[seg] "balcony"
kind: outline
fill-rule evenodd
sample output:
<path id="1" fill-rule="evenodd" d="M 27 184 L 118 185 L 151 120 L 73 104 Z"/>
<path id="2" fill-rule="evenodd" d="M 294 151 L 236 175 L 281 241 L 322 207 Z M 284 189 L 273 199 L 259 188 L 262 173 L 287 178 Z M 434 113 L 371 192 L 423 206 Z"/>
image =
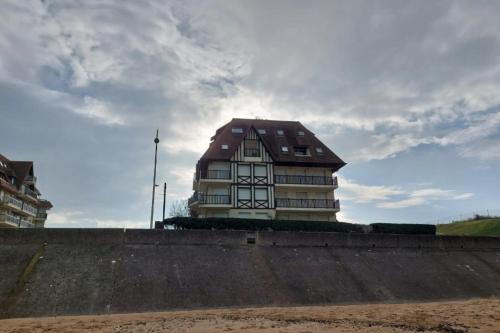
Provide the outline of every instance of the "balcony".
<path id="1" fill-rule="evenodd" d="M 231 196 L 229 195 L 221 195 L 209 194 L 199 193 L 195 192 L 192 197 L 188 199 L 188 205 L 193 205 L 191 204 L 197 203 L 200 205 L 230 205 L 231 203 Z"/>
<path id="2" fill-rule="evenodd" d="M 18 209 L 21 210 L 23 205 L 22 201 L 17 199 L 14 197 L 9 195 L 5 195 L 4 201 L 5 203 L 6 204 L 10 206 Z"/>
<path id="3" fill-rule="evenodd" d="M 36 216 L 37 212 L 37 209 L 34 207 L 28 204 L 24 203 L 23 207 L 22 208 L 23 211 L 31 215 Z"/>
<path id="4" fill-rule="evenodd" d="M 339 200 L 325 199 L 296 199 L 280 198 L 276 198 L 276 208 L 283 208 L 306 209 L 330 209 L 339 210 L 340 208 Z"/>
<path id="5" fill-rule="evenodd" d="M 45 220 L 47 217 L 47 213 L 43 211 L 38 211 L 35 218 L 37 219 L 41 219 Z"/>
<path id="6" fill-rule="evenodd" d="M 314 186 L 318 185 L 323 186 L 332 186 L 337 189 L 338 185 L 337 177 L 312 176 L 294 175 L 275 175 L 274 179 L 276 184 L 284 184 L 303 185 L 307 185 Z"/>
<path id="7" fill-rule="evenodd" d="M 24 193 L 27 195 L 32 197 L 36 199 L 38 195 L 37 194 L 36 192 L 32 190 L 27 187 L 24 187 Z"/>
<path id="8" fill-rule="evenodd" d="M 2 213 L 1 215 L 0 213 L 0 223 L 5 223 L 12 226 L 18 227 L 20 222 L 19 217 L 6 213 Z"/>
<path id="9" fill-rule="evenodd" d="M 20 228 L 33 228 L 36 226 L 33 223 L 25 219 L 21 219 L 19 225 Z"/>
<path id="10" fill-rule="evenodd" d="M 204 179 L 227 180 L 231 180 L 231 171 L 229 170 L 206 170 L 201 172 L 201 178 Z"/>

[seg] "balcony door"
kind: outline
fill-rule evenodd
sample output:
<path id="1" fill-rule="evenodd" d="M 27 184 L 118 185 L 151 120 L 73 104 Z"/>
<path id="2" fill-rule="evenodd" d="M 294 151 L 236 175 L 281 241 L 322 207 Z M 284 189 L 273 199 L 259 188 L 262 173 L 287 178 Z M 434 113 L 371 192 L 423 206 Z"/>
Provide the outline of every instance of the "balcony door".
<path id="1" fill-rule="evenodd" d="M 267 173 L 267 166 L 262 164 L 255 164 L 254 167 L 254 183 L 257 184 L 263 185 L 267 184 L 268 180 Z"/>
<path id="2" fill-rule="evenodd" d="M 252 206 L 251 202 L 252 204 L 251 188 L 249 187 L 238 187 L 237 194 L 237 207 L 240 208 L 251 208 Z"/>
<path id="3" fill-rule="evenodd" d="M 237 170 L 238 174 L 238 183 L 243 184 L 251 184 L 251 165 L 249 164 L 238 164 Z"/>
<path id="4" fill-rule="evenodd" d="M 254 190 L 255 194 L 254 205 L 255 208 L 267 208 L 269 207 L 268 200 L 268 192 L 267 187 L 265 188 L 260 188 L 256 187 Z"/>

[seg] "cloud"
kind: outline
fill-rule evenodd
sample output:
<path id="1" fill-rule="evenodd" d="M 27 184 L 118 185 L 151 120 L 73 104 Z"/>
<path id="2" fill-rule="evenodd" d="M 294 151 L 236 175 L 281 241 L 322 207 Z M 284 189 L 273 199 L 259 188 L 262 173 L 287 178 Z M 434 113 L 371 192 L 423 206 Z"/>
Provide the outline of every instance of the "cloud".
<path id="1" fill-rule="evenodd" d="M 445 190 L 437 188 L 428 188 L 422 189 L 415 190 L 409 193 L 407 199 L 392 201 L 386 201 L 378 203 L 376 206 L 380 208 L 397 209 L 429 204 L 434 201 L 443 200 L 462 200 L 467 199 L 473 196 L 473 193 L 469 193 L 455 194 L 455 192 L 450 190 Z"/>
<path id="2" fill-rule="evenodd" d="M 207 147 L 216 129 L 234 117 L 300 120 L 353 168 L 352 179 L 343 179 L 346 196 L 353 208 L 358 204 L 408 207 L 441 200 L 449 202 L 472 195 L 458 192 L 420 196 L 412 193 L 423 188 L 405 186 L 420 170 L 408 159 L 402 167 L 409 176 L 403 179 L 387 176 L 386 185 L 364 185 L 352 180 L 361 178 L 365 172 L 411 152 L 439 147 L 457 166 L 474 162 L 485 170 L 495 170 L 500 159 L 500 25 L 497 15 L 500 4 L 492 2 L 443 1 L 430 4 L 391 1 L 375 5 L 362 1 L 319 1 L 313 6 L 302 1 L 274 2 L 218 1 L 189 2 L 153 0 L 139 3 L 107 0 L 82 4 L 78 1 L 23 1 L 7 0 L 0 3 L 0 113 L 6 121 L 0 123 L 0 133 L 17 139 L 3 142 L 4 154 L 35 160 L 42 184 L 41 190 L 56 204 L 55 221 L 62 211 L 83 213 L 73 217 L 93 225 L 113 224 L 121 218 L 133 224 L 148 216 L 153 149 L 152 139 L 157 128 L 160 132 L 158 182 L 168 181 L 168 199 L 183 198 L 191 189 L 191 174 L 198 158 Z M 424 188 L 460 188 L 447 172 L 441 171 L 442 182 Z M 490 172 L 480 184 L 487 184 L 495 175 Z M 471 193 L 482 191 L 479 184 Z"/>
<path id="3" fill-rule="evenodd" d="M 50 212 L 50 213 L 46 222 L 46 227 L 57 228 L 79 228 L 83 227 L 92 228 L 140 228 L 149 229 L 149 221 L 134 220 L 100 219 L 86 217 L 84 213 L 80 211 L 64 211 L 60 211 Z"/>
<path id="4" fill-rule="evenodd" d="M 428 204 L 434 201 L 443 200 L 460 200 L 467 199 L 473 196 L 473 193 L 456 193 L 455 191 L 429 187 L 425 188 L 409 189 L 405 189 L 400 186 L 374 185 L 366 185 L 358 183 L 353 180 L 339 177 L 339 185 L 342 192 L 341 199 L 346 201 L 360 204 L 374 203 L 376 207 L 389 209 L 404 208 L 420 205 Z"/>
<path id="5" fill-rule="evenodd" d="M 394 196 L 403 194 L 405 193 L 400 187 L 396 186 L 381 186 L 365 185 L 357 183 L 352 180 L 340 177 L 339 179 L 339 183 L 343 192 L 346 191 L 348 195 L 343 195 L 342 198 L 344 200 L 349 200 L 358 203 L 367 203 L 375 201 L 386 200 Z"/>

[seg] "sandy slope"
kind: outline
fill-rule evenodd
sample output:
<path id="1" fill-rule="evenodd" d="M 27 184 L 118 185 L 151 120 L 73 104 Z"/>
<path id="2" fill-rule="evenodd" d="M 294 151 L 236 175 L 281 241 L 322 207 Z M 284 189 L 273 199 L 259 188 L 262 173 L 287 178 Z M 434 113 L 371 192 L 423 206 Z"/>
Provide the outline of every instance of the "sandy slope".
<path id="1" fill-rule="evenodd" d="M 337 333 L 348 332 L 500 332 L 500 299 L 479 299 L 467 301 L 399 304 L 390 304 L 277 308 L 223 309 L 211 310 L 181 311 L 158 313 L 92 316 L 56 317 L 36 319 L 18 319 L 0 320 L 0 332 L 158 332 L 179 332 L 200 333 L 237 331 L 242 332 L 289 332 L 302 333 L 333 332 Z"/>

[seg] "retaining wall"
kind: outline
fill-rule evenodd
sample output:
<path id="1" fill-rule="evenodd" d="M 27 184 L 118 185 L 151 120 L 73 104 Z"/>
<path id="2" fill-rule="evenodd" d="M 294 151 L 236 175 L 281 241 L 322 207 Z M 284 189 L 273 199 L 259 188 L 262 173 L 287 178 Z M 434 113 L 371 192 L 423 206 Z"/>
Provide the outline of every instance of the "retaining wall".
<path id="1" fill-rule="evenodd" d="M 220 231 L 191 230 L 181 231 L 104 229 L 0 229 L 0 317 L 48 316 L 55 315 L 118 313 L 218 307 L 393 302 L 500 296 L 500 238 L 490 237 L 421 236 L 374 234 Z"/>

